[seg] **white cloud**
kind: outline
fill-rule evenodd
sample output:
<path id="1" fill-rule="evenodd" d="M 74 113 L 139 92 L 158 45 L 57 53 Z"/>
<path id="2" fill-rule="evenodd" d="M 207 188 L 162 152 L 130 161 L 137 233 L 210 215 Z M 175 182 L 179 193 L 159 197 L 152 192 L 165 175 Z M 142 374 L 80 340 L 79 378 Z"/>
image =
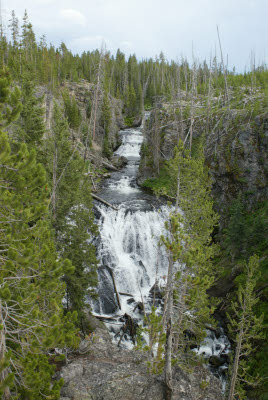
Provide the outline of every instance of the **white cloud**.
<path id="1" fill-rule="evenodd" d="M 69 8 L 71 9 L 64 9 L 60 10 L 60 16 L 71 23 L 74 24 L 82 25 L 84 28 L 86 25 L 86 18 L 80 11 L 73 9 Z"/>

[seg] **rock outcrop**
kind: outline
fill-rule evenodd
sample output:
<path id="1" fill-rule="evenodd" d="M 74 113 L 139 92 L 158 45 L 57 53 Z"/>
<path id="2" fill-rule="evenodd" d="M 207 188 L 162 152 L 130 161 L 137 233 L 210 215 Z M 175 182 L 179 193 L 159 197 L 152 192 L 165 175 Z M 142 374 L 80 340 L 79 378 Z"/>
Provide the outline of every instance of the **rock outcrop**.
<path id="1" fill-rule="evenodd" d="M 205 143 L 205 152 L 206 160 L 213 181 L 212 192 L 215 199 L 215 206 L 217 211 L 222 217 L 221 226 L 224 226 L 224 216 L 231 203 L 241 192 L 246 199 L 247 209 L 251 210 L 257 202 L 266 200 L 268 195 L 267 174 L 268 130 L 268 113 L 263 113 L 249 120 L 247 114 L 240 111 L 239 122 L 237 124 L 238 110 L 231 110 L 229 117 L 223 124 L 219 131 L 211 129 Z M 184 140 L 189 132 L 189 128 L 184 121 L 181 127 L 175 122 L 172 107 L 163 103 L 157 110 L 157 118 L 155 119 L 155 111 L 151 112 L 151 117 L 147 122 L 145 132 L 145 142 L 149 149 L 149 156 L 143 152 L 137 180 L 140 185 L 147 179 L 157 176 L 154 163 L 152 159 L 155 130 L 155 120 L 157 121 L 159 139 L 159 155 L 160 165 L 174 156 L 174 149 L 178 142 L 179 137 Z M 204 118 L 196 122 L 193 129 L 193 141 L 198 140 L 206 128 L 206 119 Z M 214 119 L 215 126 L 219 125 L 220 120 Z"/>
<path id="2" fill-rule="evenodd" d="M 107 330 L 97 327 L 95 331 L 80 344 L 79 353 L 68 366 L 63 367 L 60 374 L 64 379 L 64 385 L 61 394 L 61 400 L 164 400 L 164 393 L 163 376 L 153 375 L 148 372 L 147 362 L 149 359 L 147 354 L 139 351 L 122 349 L 113 344 Z M 221 394 L 220 381 L 212 375 L 203 367 L 198 366 L 191 375 L 184 372 L 178 368 L 174 368 L 174 400 L 223 400 L 223 395 Z"/>

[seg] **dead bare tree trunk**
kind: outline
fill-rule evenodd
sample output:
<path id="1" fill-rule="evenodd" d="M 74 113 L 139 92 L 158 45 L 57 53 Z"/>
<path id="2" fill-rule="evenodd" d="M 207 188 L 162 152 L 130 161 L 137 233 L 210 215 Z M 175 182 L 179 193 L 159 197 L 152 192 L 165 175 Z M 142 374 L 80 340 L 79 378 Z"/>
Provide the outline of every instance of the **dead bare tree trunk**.
<path id="1" fill-rule="evenodd" d="M 52 214 L 54 221 L 56 218 L 56 196 L 57 178 L 57 146 L 56 141 L 55 134 L 53 131 L 54 143 L 53 162 L 53 172 L 52 183 L 53 181 L 51 200 L 52 210 Z"/>
<path id="2" fill-rule="evenodd" d="M 237 377 L 239 361 L 241 348 L 243 333 L 242 329 L 239 334 L 239 337 L 236 349 L 234 363 L 233 367 L 231 380 L 230 387 L 228 395 L 228 400 L 233 400 L 234 398 L 234 394 L 236 381 Z"/>
<path id="3" fill-rule="evenodd" d="M 0 327 L 1 325 L 0 334 L 0 366 L 4 365 L 4 363 L 7 351 L 6 346 L 6 331 L 2 305 L 1 300 L 0 301 Z M 0 370 L 0 384 L 4 382 L 8 375 L 8 369 L 5 367 L 1 367 L 4 368 Z M 5 388 L 4 391 L 3 395 L 2 400 L 6 400 L 10 399 L 11 394 L 9 388 Z"/>
<path id="4" fill-rule="evenodd" d="M 165 400 L 172 400 L 172 362 L 171 364 L 172 358 L 172 325 L 173 303 L 173 272 L 174 266 L 172 254 L 169 254 L 169 264 L 168 271 L 167 288 L 166 292 L 167 300 L 166 319 L 167 323 L 166 328 L 166 336 L 165 359 L 164 376 L 165 382 Z"/>
<path id="5" fill-rule="evenodd" d="M 104 53 L 104 47 L 102 46 L 100 54 L 100 56 L 97 73 L 97 79 L 94 91 L 93 102 L 91 110 L 89 125 L 87 134 L 86 139 L 85 146 L 84 159 L 86 159 L 89 145 L 90 135 L 92 139 L 93 142 L 95 139 L 96 131 L 97 119 L 98 115 L 100 98 L 102 93 L 102 79 L 103 75 Z"/>
<path id="6" fill-rule="evenodd" d="M 154 165 L 156 169 L 158 174 L 159 174 L 159 168 L 160 148 L 160 136 L 159 132 L 158 115 L 158 101 L 159 100 L 155 99 L 155 103 L 154 114 L 155 118 L 153 132 L 153 142 L 152 140 L 153 148 L 153 155 Z"/>
<path id="7" fill-rule="evenodd" d="M 209 84 L 208 90 L 207 105 L 207 109 L 206 126 L 206 145 L 208 145 L 209 127 L 210 116 L 211 98 L 211 81 L 212 75 L 211 60 L 210 62 L 209 80 L 208 86 Z"/>
<path id="8" fill-rule="evenodd" d="M 146 81 L 143 86 L 142 91 L 142 115 L 144 115 L 144 101 L 146 94 L 150 78 L 150 74 L 149 74 Z"/>
<path id="9" fill-rule="evenodd" d="M 121 305 L 119 293 L 118 293 L 116 285 L 114 276 L 113 271 L 110 267 L 109 270 L 109 271 L 112 278 L 114 289 L 116 296 L 119 308 L 121 311 Z"/>
<path id="10" fill-rule="evenodd" d="M 221 43 L 219 29 L 217 24 L 217 31 L 219 43 L 220 50 L 221 56 L 221 61 L 224 74 L 225 89 L 225 93 L 224 97 L 225 99 L 225 103 L 227 103 L 228 109 L 228 110 L 230 109 L 229 98 L 228 88 L 227 79 L 227 69 L 225 65 L 224 64 L 223 54 L 222 49 Z"/>

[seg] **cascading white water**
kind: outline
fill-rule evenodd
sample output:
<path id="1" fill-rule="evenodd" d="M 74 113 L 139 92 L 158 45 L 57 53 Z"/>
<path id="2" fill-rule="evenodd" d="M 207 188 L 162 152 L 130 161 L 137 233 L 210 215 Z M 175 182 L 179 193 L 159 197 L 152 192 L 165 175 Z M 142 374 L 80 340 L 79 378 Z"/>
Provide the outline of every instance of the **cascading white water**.
<path id="1" fill-rule="evenodd" d="M 98 205 L 100 242 L 98 248 L 98 257 L 100 262 L 99 273 L 99 301 L 93 305 L 94 313 L 104 316 L 118 316 L 129 315 L 134 320 L 141 322 L 143 318 L 136 305 L 141 304 L 145 307 L 145 312 L 150 312 L 152 303 L 152 287 L 157 281 L 159 286 L 164 285 L 168 267 L 167 259 L 164 248 L 158 246 L 160 237 L 164 232 L 164 222 L 168 219 L 169 209 L 158 202 L 155 207 L 156 199 L 137 186 L 136 179 L 140 157 L 140 150 L 143 139 L 142 126 L 138 129 L 129 129 L 121 132 L 122 144 L 114 154 L 127 158 L 128 163 L 124 169 L 119 172 L 112 173 L 110 179 L 106 180 L 105 185 L 101 191 L 100 196 L 116 206 L 118 210 Z M 218 337 L 212 332 L 208 332 L 208 336 L 196 352 L 203 355 L 209 359 L 213 356 L 226 356 L 230 349 L 230 343 L 222 331 Z M 116 322 L 105 322 L 114 338 L 125 321 L 117 318 Z M 212 372 L 222 377 L 227 367 L 226 362 L 214 371 L 211 365 Z M 134 346 L 125 334 L 121 343 L 130 348 Z M 121 309 L 119 307 L 116 291 L 118 292 Z M 161 306 L 161 300 L 157 303 Z"/>
<path id="2" fill-rule="evenodd" d="M 132 317 L 140 317 L 135 309 L 135 304 L 143 302 L 146 309 L 150 312 L 150 290 L 157 280 L 159 284 L 164 281 L 167 270 L 167 260 L 163 249 L 158 246 L 160 236 L 164 230 L 164 222 L 167 218 L 169 208 L 159 205 L 156 210 L 153 204 L 156 200 L 136 185 L 136 178 L 140 157 L 140 149 L 143 141 L 142 128 L 137 129 L 129 129 L 121 132 L 122 144 L 115 154 L 127 158 L 128 164 L 122 171 L 113 173 L 110 179 L 106 181 L 101 196 L 117 206 L 118 210 L 98 205 L 99 217 L 99 231 L 101 240 L 98 249 L 98 256 L 101 266 L 99 270 L 99 302 L 94 307 L 94 311 L 102 315 L 113 314 L 123 315 L 126 313 Z M 117 291 L 128 295 L 120 295 L 121 310 L 118 309 L 118 302 L 116 298 L 113 280 L 111 274 L 112 269 Z"/>
<path id="3" fill-rule="evenodd" d="M 159 248 L 158 243 L 160 236 L 163 232 L 166 215 L 166 207 L 159 211 L 146 211 L 138 210 L 134 211 L 129 211 L 122 205 L 118 211 L 99 208 L 100 212 L 102 216 L 99 228 L 102 240 L 98 255 L 103 265 L 108 265 L 113 269 L 113 273 L 115 277 L 117 289 L 120 292 L 131 294 L 131 297 L 135 299 L 135 302 L 144 301 L 149 296 L 149 292 L 156 280 L 160 281 L 163 280 L 166 273 L 166 258 L 163 249 Z M 122 313 L 126 312 L 131 314 L 131 307 L 127 304 L 128 296 L 121 296 Z M 105 309 L 99 310 L 105 313 Z"/>

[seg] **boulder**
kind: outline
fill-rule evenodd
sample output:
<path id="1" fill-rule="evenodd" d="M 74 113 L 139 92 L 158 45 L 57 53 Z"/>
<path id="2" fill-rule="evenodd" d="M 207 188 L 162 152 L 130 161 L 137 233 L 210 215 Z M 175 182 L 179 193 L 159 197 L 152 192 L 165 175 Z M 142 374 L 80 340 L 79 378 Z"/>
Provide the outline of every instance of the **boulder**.
<path id="1" fill-rule="evenodd" d="M 155 297 L 157 299 L 163 299 L 163 291 L 162 291 L 157 283 L 155 283 L 152 287 L 149 292 L 150 297 L 153 298 Z"/>
<path id="2" fill-rule="evenodd" d="M 209 362 L 213 367 L 217 368 L 226 363 L 226 360 L 223 358 L 217 355 L 213 355 L 209 358 Z"/>

